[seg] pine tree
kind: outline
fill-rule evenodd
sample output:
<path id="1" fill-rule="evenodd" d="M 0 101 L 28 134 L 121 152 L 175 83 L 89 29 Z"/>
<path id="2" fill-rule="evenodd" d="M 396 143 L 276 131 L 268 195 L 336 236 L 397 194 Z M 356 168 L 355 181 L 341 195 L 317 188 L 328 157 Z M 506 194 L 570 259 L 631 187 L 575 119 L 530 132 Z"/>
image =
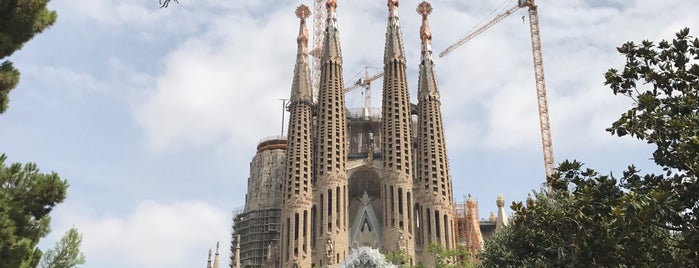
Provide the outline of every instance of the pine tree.
<path id="1" fill-rule="evenodd" d="M 3 59 L 8 57 L 18 50 L 22 48 L 25 43 L 54 23 L 57 17 L 56 12 L 48 10 L 46 6 L 50 0 L 0 0 L 0 61 L 4 61 L 0 64 L 0 113 L 4 113 L 8 107 L 9 99 L 9 92 L 16 87 L 19 81 L 20 75 L 19 71 L 13 67 L 12 62 Z"/>
<path id="2" fill-rule="evenodd" d="M 41 268 L 72 268 L 85 263 L 85 255 L 79 250 L 82 240 L 82 236 L 74 226 L 66 232 L 59 242 L 57 242 L 55 248 L 47 251 L 43 256 L 41 264 Z"/>
<path id="3" fill-rule="evenodd" d="M 29 163 L 24 165 L 17 163 L 5 166 L 6 155 L 0 154 L 0 268 L 35 267 L 39 264 L 42 253 L 37 247 L 38 241 L 49 233 L 50 213 L 53 207 L 65 199 L 68 184 L 55 173 L 41 174 L 35 164 Z"/>

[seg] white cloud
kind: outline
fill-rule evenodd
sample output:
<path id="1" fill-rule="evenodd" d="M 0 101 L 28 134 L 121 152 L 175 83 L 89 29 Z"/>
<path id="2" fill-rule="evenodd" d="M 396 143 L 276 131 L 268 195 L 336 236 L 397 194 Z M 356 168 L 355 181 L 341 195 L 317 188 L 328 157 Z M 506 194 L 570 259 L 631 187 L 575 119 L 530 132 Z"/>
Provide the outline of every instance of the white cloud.
<path id="1" fill-rule="evenodd" d="M 208 32 L 190 38 L 170 53 L 164 61 L 165 66 L 164 73 L 158 77 L 154 89 L 147 94 L 134 113 L 137 120 L 145 129 L 151 143 L 157 149 L 181 142 L 199 144 L 231 140 L 248 145 L 253 144 L 264 136 L 276 134 L 279 128 L 281 103 L 278 99 L 288 97 L 295 53 L 295 35 L 284 34 L 297 27 L 288 27 L 289 21 L 295 21 L 289 5 L 272 15 L 270 20 L 258 23 L 252 14 L 232 14 L 212 21 Z"/>
<path id="2" fill-rule="evenodd" d="M 92 75 L 88 73 L 78 71 L 74 69 L 67 67 L 41 66 L 35 65 L 26 65 L 21 66 L 22 74 L 36 79 L 34 81 L 50 84 L 56 88 L 64 90 L 62 93 L 70 92 L 75 93 L 80 93 L 84 90 L 102 92 L 108 90 L 109 86 Z"/>
<path id="3" fill-rule="evenodd" d="M 78 211 L 76 206 L 56 211 L 57 227 L 52 234 L 54 240 L 73 225 L 83 234 L 83 243 L 81 247 L 87 258 L 86 266 L 111 264 L 109 267 L 147 267 L 151 268 L 164 267 L 194 267 L 205 264 L 208 249 L 214 247 L 218 240 L 221 244 L 221 264 L 228 263 L 230 231 L 230 213 L 206 203 L 198 201 L 183 201 L 164 203 L 146 200 L 140 203 L 133 211 L 126 215 L 119 216 L 102 213 L 87 213 L 98 208 L 81 207 Z"/>
<path id="4" fill-rule="evenodd" d="M 295 6 L 289 3 L 269 6 L 253 1 L 225 9 L 223 13 L 202 22 L 206 31 L 190 37 L 171 52 L 164 60 L 164 72 L 158 76 L 155 88 L 147 94 L 134 111 L 137 121 L 144 127 L 154 148 L 163 148 L 180 143 L 207 144 L 221 140 L 252 144 L 264 136 L 276 134 L 280 120 L 278 99 L 288 97 L 295 52 L 296 19 L 291 15 Z M 697 21 L 690 14 L 662 1 L 648 1 L 601 3 L 580 0 L 563 4 L 550 1 L 539 2 L 540 8 L 549 104 L 555 144 L 565 147 L 574 146 L 578 141 L 564 138 L 574 134 L 582 134 L 589 142 L 604 144 L 609 141 L 601 130 L 619 114 L 612 107 L 619 107 L 620 100 L 614 99 L 602 84 L 602 73 L 611 66 L 609 59 L 621 64 L 614 47 L 624 41 L 659 35 L 672 25 Z M 445 120 L 456 126 L 470 126 L 459 148 L 480 147 L 489 149 L 538 151 L 540 139 L 528 24 L 520 21 L 519 16 L 527 14 L 522 9 L 445 58 L 437 59 Z M 385 6 L 372 2 L 340 5 L 338 12 L 347 79 L 362 70 L 363 66 L 380 67 L 385 27 Z M 489 13 L 498 4 L 485 1 L 477 1 L 467 5 L 437 2 L 431 20 L 436 55 Z M 419 17 L 403 4 L 401 8 L 401 20 L 410 72 L 417 69 L 419 42 L 417 36 Z M 416 77 L 411 76 L 408 81 L 414 97 Z M 375 83 L 374 99 L 380 99 L 379 83 Z M 447 132 L 452 133 L 458 128 L 447 125 Z M 361 100 L 355 96 L 349 96 L 348 100 Z M 362 102 L 358 101 L 349 106 L 359 106 Z M 674 14 L 673 19 L 661 14 Z M 465 111 L 479 114 L 465 115 Z M 173 6 L 178 9 L 190 7 Z"/>

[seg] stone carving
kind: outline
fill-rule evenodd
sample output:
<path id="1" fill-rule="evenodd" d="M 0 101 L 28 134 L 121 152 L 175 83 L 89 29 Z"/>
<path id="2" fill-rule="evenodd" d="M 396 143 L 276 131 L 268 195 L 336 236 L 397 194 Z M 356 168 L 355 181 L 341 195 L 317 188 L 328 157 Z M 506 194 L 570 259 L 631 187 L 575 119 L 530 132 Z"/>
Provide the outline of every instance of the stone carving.
<path id="1" fill-rule="evenodd" d="M 401 233 L 399 238 L 398 241 L 398 249 L 402 251 L 407 250 L 407 241 L 404 235 Z"/>
<path id="2" fill-rule="evenodd" d="M 328 257 L 332 257 L 334 249 L 334 241 L 332 239 L 328 238 L 326 242 L 326 256 Z"/>
<path id="3" fill-rule="evenodd" d="M 374 249 L 365 245 L 364 247 L 352 248 L 349 255 L 347 257 L 340 265 L 340 267 L 354 268 L 365 267 L 390 268 L 396 267 L 394 265 L 386 261 L 384 256 L 380 253 L 378 249 Z"/>

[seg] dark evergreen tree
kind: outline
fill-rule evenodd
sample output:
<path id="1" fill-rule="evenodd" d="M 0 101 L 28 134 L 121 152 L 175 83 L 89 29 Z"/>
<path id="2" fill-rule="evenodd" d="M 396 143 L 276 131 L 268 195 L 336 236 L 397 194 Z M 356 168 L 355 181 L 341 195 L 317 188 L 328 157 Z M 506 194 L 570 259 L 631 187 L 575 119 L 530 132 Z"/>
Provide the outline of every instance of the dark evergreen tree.
<path id="1" fill-rule="evenodd" d="M 84 264 L 85 260 L 85 255 L 79 250 L 82 240 L 82 236 L 74 226 L 73 228 L 69 229 L 57 244 L 54 249 L 47 250 L 43 256 L 40 268 L 73 268 L 80 264 Z"/>
<path id="2" fill-rule="evenodd" d="M 29 163 L 24 165 L 17 163 L 5 166 L 6 157 L 3 153 L 0 157 L 0 268 L 23 268 L 36 267 L 41 259 L 42 252 L 37 247 L 38 241 L 49 233 L 50 213 L 54 206 L 62 202 L 65 198 L 68 184 L 55 173 L 41 174 L 35 164 Z"/>
<path id="3" fill-rule="evenodd" d="M 0 99 L 0 113 L 5 112 L 8 107 L 9 99 L 9 92 L 16 87 L 19 81 L 20 74 L 10 61 L 5 59 L 21 48 L 27 41 L 31 40 L 34 36 L 53 24 L 57 17 L 56 13 L 47 9 L 46 5 L 51 0 L 0 0 L 0 62 Z"/>

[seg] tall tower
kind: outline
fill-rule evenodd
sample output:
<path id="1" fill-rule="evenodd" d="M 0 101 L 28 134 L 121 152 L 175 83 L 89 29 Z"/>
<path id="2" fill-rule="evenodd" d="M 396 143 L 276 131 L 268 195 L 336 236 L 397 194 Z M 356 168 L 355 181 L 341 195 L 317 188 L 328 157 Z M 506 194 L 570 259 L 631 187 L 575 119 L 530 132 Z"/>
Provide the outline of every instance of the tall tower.
<path id="1" fill-rule="evenodd" d="M 420 30 L 420 37 L 422 45 L 421 58 L 419 67 L 418 90 L 418 139 L 417 143 L 416 180 L 415 191 L 419 193 L 416 208 L 419 215 L 417 222 L 417 237 L 418 247 L 425 248 L 431 242 L 443 245 L 447 249 L 455 248 L 452 191 L 440 105 L 440 99 L 431 45 L 432 38 L 427 18 L 433 9 L 430 4 L 423 1 L 417 8 L 418 13 L 422 16 L 422 24 Z M 423 262 L 427 263 L 427 254 L 422 253 Z"/>
<path id="2" fill-rule="evenodd" d="M 384 211 L 383 224 L 383 248 L 385 253 L 390 252 L 405 251 L 409 257 L 414 255 L 414 250 L 412 210 L 412 193 L 413 188 L 412 175 L 412 159 L 409 94 L 406 77 L 406 60 L 398 14 L 398 0 L 388 0 L 388 7 L 389 14 L 384 55 L 384 73 L 382 109 L 382 133 L 381 152 L 383 159 L 384 177 L 381 184 L 381 193 Z"/>
<path id="3" fill-rule="evenodd" d="M 281 216 L 282 228 L 281 243 L 281 259 L 282 267 L 311 267 L 311 252 L 309 235 L 311 231 L 312 187 L 311 181 L 312 175 L 312 148 L 311 144 L 312 104 L 312 89 L 308 56 L 308 32 L 306 26 L 306 19 L 310 14 L 309 7 L 302 5 L 296 9 L 296 14 L 300 21 L 299 34 L 297 39 L 298 49 L 289 105 L 290 118 L 287 141 L 286 162 L 286 172 L 282 187 L 284 192 Z"/>
<path id="4" fill-rule="evenodd" d="M 314 130 L 314 199 L 313 220 L 317 223 L 314 227 L 313 245 L 317 255 L 313 259 L 317 266 L 335 265 L 344 260 L 348 253 L 348 197 L 346 164 L 347 160 L 347 131 L 343 74 L 342 59 L 336 13 L 337 0 L 328 0 L 326 4 L 327 16 L 321 59 L 321 73 Z"/>

